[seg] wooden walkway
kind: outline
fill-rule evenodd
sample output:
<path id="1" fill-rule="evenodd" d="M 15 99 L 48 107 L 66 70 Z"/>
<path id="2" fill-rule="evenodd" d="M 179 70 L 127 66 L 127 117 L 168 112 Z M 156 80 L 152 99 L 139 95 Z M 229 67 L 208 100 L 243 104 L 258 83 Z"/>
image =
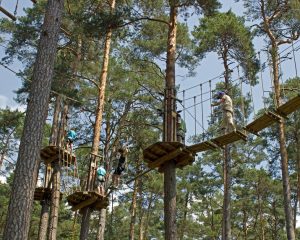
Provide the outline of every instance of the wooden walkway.
<path id="1" fill-rule="evenodd" d="M 184 144 L 177 142 L 158 142 L 150 146 L 143 151 L 144 161 L 148 162 L 148 167 L 153 169 L 154 168 L 162 168 L 165 163 L 169 161 L 175 161 L 177 167 L 181 168 L 194 162 L 194 156 L 193 152 L 188 149 Z"/>
<path id="2" fill-rule="evenodd" d="M 100 210 L 105 208 L 109 205 L 109 201 L 107 196 L 103 196 L 98 193 L 99 192 L 91 191 L 77 191 L 67 197 L 67 200 L 73 211 L 79 210 L 83 208 L 88 207 L 93 208 L 91 209 L 96 210 L 100 211 Z"/>
<path id="3" fill-rule="evenodd" d="M 199 143 L 190 146 L 186 146 L 178 142 L 158 142 L 150 146 L 143 151 L 144 161 L 148 163 L 148 167 L 152 169 L 157 167 L 160 172 L 164 164 L 168 161 L 176 161 L 176 167 L 181 168 L 194 162 L 196 153 L 205 151 L 210 150 L 214 150 L 220 148 L 224 148 L 224 146 L 228 145 L 240 140 L 247 141 L 246 131 L 253 134 L 258 135 L 259 132 L 275 123 L 279 123 L 282 121 L 282 117 L 287 118 L 289 114 L 290 114 L 300 109 L 300 93 L 297 96 L 291 99 L 284 104 L 277 108 L 274 112 L 270 111 L 267 111 L 262 115 L 247 125 L 243 128 L 245 131 L 234 131 L 224 135 L 222 135 L 213 139 Z"/>
<path id="4" fill-rule="evenodd" d="M 74 165 L 76 160 L 75 156 L 65 149 L 57 146 L 53 146 L 51 145 L 42 149 L 40 153 L 41 159 L 44 161 L 45 165 L 49 164 L 53 162 L 61 160 L 61 164 L 64 166 L 67 166 Z"/>

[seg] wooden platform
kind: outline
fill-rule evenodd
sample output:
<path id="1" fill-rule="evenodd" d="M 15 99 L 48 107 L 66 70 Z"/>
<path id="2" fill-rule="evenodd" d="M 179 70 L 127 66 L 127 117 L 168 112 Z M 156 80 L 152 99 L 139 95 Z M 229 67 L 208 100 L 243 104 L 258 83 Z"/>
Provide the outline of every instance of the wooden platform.
<path id="1" fill-rule="evenodd" d="M 61 163 L 65 166 L 67 166 L 74 165 L 76 158 L 75 160 L 75 156 L 68 151 L 60 147 L 54 146 L 48 146 L 44 148 L 43 148 L 40 153 L 41 158 L 44 162 L 45 164 L 49 164 L 55 161 L 59 161 L 59 159 L 61 159 Z"/>
<path id="2" fill-rule="evenodd" d="M 109 204 L 109 202 L 108 197 L 100 195 L 100 194 L 94 191 L 79 191 L 72 194 L 67 197 L 67 200 L 73 211 L 79 210 L 86 207 L 90 207 L 94 210 L 96 210 L 100 211 L 101 209 L 106 208 Z"/>
<path id="3" fill-rule="evenodd" d="M 38 187 L 35 189 L 34 196 L 34 200 L 39 201 L 41 201 L 45 199 L 50 199 L 51 195 L 51 190 L 50 188 Z"/>
<path id="4" fill-rule="evenodd" d="M 220 136 L 211 140 L 214 143 L 218 146 L 222 148 L 223 148 L 223 146 L 230 144 L 237 141 L 242 140 L 247 141 L 247 135 L 238 130 L 237 131 L 231 132 L 227 134 Z"/>
<path id="5" fill-rule="evenodd" d="M 243 128 L 247 131 L 252 133 L 256 135 L 258 134 L 258 132 L 272 125 L 273 123 L 282 121 L 281 120 L 281 117 L 274 113 L 269 111 L 267 111 L 261 116 Z"/>
<path id="6" fill-rule="evenodd" d="M 180 167 L 181 168 L 185 166 L 194 162 L 194 153 L 187 148 L 184 144 L 177 142 L 158 142 L 150 146 L 143 151 L 144 161 L 148 162 L 148 167 L 153 169 L 157 167 L 160 168 L 167 162 L 172 160 L 176 162 L 176 167 Z"/>
<path id="7" fill-rule="evenodd" d="M 276 113 L 285 118 L 287 118 L 289 114 L 290 114 L 294 112 L 299 109 L 300 109 L 300 95 L 297 96 L 291 99 L 284 104 L 280 106 L 276 109 Z"/>
<path id="8" fill-rule="evenodd" d="M 218 146 L 213 143 L 209 141 L 204 141 L 206 142 L 203 142 L 189 146 L 186 148 L 190 151 L 194 153 L 196 153 L 209 150 L 214 150 L 218 148 Z"/>

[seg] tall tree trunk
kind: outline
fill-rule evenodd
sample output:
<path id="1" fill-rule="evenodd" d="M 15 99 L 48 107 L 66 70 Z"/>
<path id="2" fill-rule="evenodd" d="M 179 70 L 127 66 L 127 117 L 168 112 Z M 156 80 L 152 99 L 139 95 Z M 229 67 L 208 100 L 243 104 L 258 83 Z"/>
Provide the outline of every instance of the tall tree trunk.
<path id="1" fill-rule="evenodd" d="M 286 228 L 287 236 L 288 240 L 295 240 L 295 232 L 293 222 L 293 218 L 291 202 L 291 196 L 289 179 L 288 170 L 288 156 L 286 147 L 285 132 L 285 127 L 284 120 L 282 117 L 279 126 L 279 140 L 281 160 L 282 180 L 283 185 L 284 205 L 285 216 L 286 224 Z M 281 106 L 282 100 L 279 79 L 279 72 L 278 68 L 279 64 L 278 53 L 278 47 L 274 41 L 272 44 L 271 50 L 272 64 L 273 76 L 275 96 L 275 103 L 276 107 Z"/>
<path id="2" fill-rule="evenodd" d="M 176 113 L 175 98 L 175 73 L 176 51 L 177 20 L 177 8 L 175 5 L 175 1 L 169 1 L 170 7 L 169 31 L 168 34 L 167 51 L 166 74 L 165 108 L 164 111 L 165 112 L 164 127 L 164 141 L 168 141 L 170 142 L 175 141 L 176 131 L 175 127 L 176 125 L 176 117 L 174 117 L 173 113 Z M 165 234 L 165 240 L 173 240 L 177 238 L 176 219 L 176 167 L 174 161 L 168 161 L 164 167 L 164 212 Z"/>
<path id="3" fill-rule="evenodd" d="M 52 125 L 51 130 L 51 135 L 49 143 L 51 145 L 58 145 L 57 142 L 58 137 L 59 121 L 59 114 L 61 111 L 61 96 L 59 95 L 57 95 L 56 98 L 54 110 L 53 117 Z"/>
<path id="4" fill-rule="evenodd" d="M 298 132 L 300 120 L 299 122 L 297 118 L 300 115 L 294 114 L 294 122 L 298 125 L 294 126 L 296 127 L 294 131 L 294 136 L 296 148 L 296 158 L 297 176 L 297 190 L 295 202 L 294 209 L 294 228 L 296 228 L 296 224 L 297 220 L 296 218 L 297 216 L 297 212 L 298 204 L 300 204 L 300 136 Z"/>
<path id="5" fill-rule="evenodd" d="M 103 208 L 100 210 L 99 219 L 99 223 L 97 235 L 97 240 L 104 240 L 105 227 L 106 221 L 106 216 L 107 210 Z"/>
<path id="6" fill-rule="evenodd" d="M 230 152 L 230 148 L 227 144 L 227 146 L 225 146 L 224 155 L 223 169 L 224 187 L 223 209 L 222 230 L 222 240 L 230 240 L 231 238 L 231 161 Z"/>
<path id="7" fill-rule="evenodd" d="M 103 57 L 102 68 L 99 81 L 100 82 L 99 89 L 98 101 L 96 111 L 96 116 L 92 149 L 91 153 L 97 156 L 100 140 L 100 135 L 103 113 L 105 98 L 105 92 L 106 88 L 107 76 L 109 61 L 110 48 L 111 44 L 112 32 L 112 28 L 113 27 L 109 26 L 106 36 Z M 86 240 L 88 237 L 89 224 L 83 221 L 89 222 L 91 210 L 84 208 L 83 211 L 83 215 L 80 236 L 80 240 Z M 89 174 L 87 184 L 87 190 L 93 190 L 94 186 L 95 175 L 96 169 L 96 163 L 94 164 L 90 164 Z M 110 5 L 112 12 L 115 7 L 115 0 L 111 0 Z M 105 222 L 98 223 L 105 228 Z M 105 236 L 97 236 L 98 239 L 103 239 Z M 98 231 L 99 234 L 102 233 L 104 234 L 104 231 Z M 91 162 L 93 161 L 91 158 Z"/>
<path id="8" fill-rule="evenodd" d="M 53 179 L 51 195 L 51 208 L 50 215 L 49 230 L 49 234 L 48 239 L 51 240 L 56 240 L 57 230 L 58 219 L 58 215 L 60 199 L 60 190 L 61 172 L 60 163 L 56 161 L 53 165 Z"/>
<path id="9" fill-rule="evenodd" d="M 140 178 L 136 178 L 134 181 L 134 187 L 132 196 L 131 213 L 131 219 L 129 233 L 129 240 L 134 240 L 135 238 L 135 225 L 136 219 L 137 201 L 137 196 L 139 183 L 141 180 Z M 142 155 L 140 152 L 136 165 L 136 169 L 137 175 L 141 173 L 141 169 L 140 168 L 142 159 Z"/>
<path id="10" fill-rule="evenodd" d="M 151 206 L 154 200 L 154 195 L 152 191 L 149 198 L 147 209 L 146 212 L 146 218 L 144 220 L 144 237 L 147 236 L 148 236 L 148 232 L 149 222 L 150 215 L 152 211 L 152 210 Z"/>
<path id="11" fill-rule="evenodd" d="M 45 199 L 41 201 L 41 207 L 42 205 L 41 214 L 39 228 L 38 236 L 38 240 L 42 240 L 46 239 L 47 231 L 49 216 L 49 212 L 50 204 L 49 199 Z"/>
<path id="12" fill-rule="evenodd" d="M 46 239 L 48 223 L 49 219 L 50 202 L 49 199 L 45 199 L 41 201 L 42 210 L 41 208 L 41 212 L 40 223 L 39 225 L 38 240 L 42 240 Z M 51 130 L 51 134 L 49 144 L 52 145 L 56 145 L 56 143 L 58 136 L 58 132 L 59 114 L 61 110 L 60 108 L 61 96 L 57 94 L 56 98 L 53 116 L 52 126 Z M 44 187 L 46 188 L 49 187 L 50 175 L 52 171 L 50 166 L 46 166 L 45 173 Z"/>
<path id="13" fill-rule="evenodd" d="M 230 240 L 231 238 L 231 165 L 230 146 L 226 144 L 224 151 L 223 172 L 224 191 L 223 204 L 223 208 L 222 229 L 222 240 Z M 225 76 L 224 74 L 225 80 L 225 88 L 228 95 L 229 88 L 230 86 L 229 80 L 230 76 L 230 70 L 228 66 L 228 50 L 224 45 L 224 50 L 222 55 L 224 68 L 225 70 Z M 226 135 L 227 131 L 225 131 Z"/>
<path id="14" fill-rule="evenodd" d="M 144 213 L 141 213 L 139 220 L 139 230 L 138 228 L 139 235 L 138 240 L 144 240 L 144 220 L 145 222 L 144 218 L 145 220 L 144 216 Z"/>
<path id="15" fill-rule="evenodd" d="M 61 174 L 61 164 L 63 157 L 64 153 L 60 152 L 59 151 L 59 156 L 58 161 L 52 162 L 53 166 L 52 181 L 51 202 L 50 215 L 49 230 L 49 234 L 48 239 L 51 240 L 56 240 L 57 230 L 58 218 L 58 214 L 60 202 L 60 196 Z M 65 104 L 62 110 L 61 116 L 60 127 L 58 133 L 59 138 L 60 142 L 57 142 L 58 146 L 62 148 L 64 147 L 64 141 L 65 131 L 67 124 L 67 116 L 69 108 L 70 107 L 66 104 Z"/>
<path id="16" fill-rule="evenodd" d="M 44 22 L 42 28 L 38 49 L 29 96 L 29 101 L 26 114 L 23 133 L 21 140 L 12 189 L 13 189 L 10 200 L 6 224 L 3 238 L 6 240 L 24 240 L 28 239 L 29 225 L 33 199 L 37 178 L 40 159 L 40 151 L 47 112 L 54 64 L 61 21 L 61 18 L 64 7 L 64 0 L 48 0 Z"/>
<path id="17" fill-rule="evenodd" d="M 181 225 L 181 229 L 180 233 L 179 240 L 183 240 L 184 238 L 185 229 L 187 220 L 188 204 L 189 200 L 189 196 L 190 192 L 188 190 L 185 196 L 184 208 L 183 217 Z"/>

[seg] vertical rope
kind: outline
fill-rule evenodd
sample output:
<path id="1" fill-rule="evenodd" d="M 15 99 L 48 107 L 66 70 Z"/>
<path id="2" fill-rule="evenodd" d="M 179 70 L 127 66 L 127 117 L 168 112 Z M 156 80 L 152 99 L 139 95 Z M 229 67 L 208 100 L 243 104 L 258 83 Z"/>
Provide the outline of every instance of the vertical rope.
<path id="1" fill-rule="evenodd" d="M 252 104 L 254 116 L 256 115 L 255 107 L 254 102 L 253 95 L 252 86 L 250 83 L 250 91 Z"/>
<path id="2" fill-rule="evenodd" d="M 271 87 L 273 95 L 273 103 L 276 108 L 276 104 L 277 106 L 276 102 L 275 90 L 274 83 L 274 78 L 273 80 L 274 76 L 273 78 L 272 64 L 270 58 L 270 54 L 268 51 L 267 57 L 268 55 L 268 60 L 269 70 L 271 83 Z"/>
<path id="3" fill-rule="evenodd" d="M 297 66 L 297 64 L 295 56 L 294 41 L 292 41 L 292 49 L 294 64 L 296 77 L 298 77 Z"/>
<path id="4" fill-rule="evenodd" d="M 197 115 L 196 108 L 196 96 L 194 96 L 194 112 L 195 120 L 194 124 L 195 134 L 194 134 L 196 138 L 197 129 L 196 126 L 196 113 Z"/>
<path id="5" fill-rule="evenodd" d="M 243 82 L 241 77 L 240 76 L 239 65 L 237 68 L 238 73 L 238 77 L 240 80 L 240 87 L 241 103 L 242 119 L 242 125 L 245 126 L 245 108 L 243 94 Z"/>
<path id="6" fill-rule="evenodd" d="M 204 142 L 204 116 L 203 101 L 203 93 L 202 84 L 200 84 L 201 101 L 201 108 L 202 122 L 202 128 L 203 126 L 202 133 L 202 138 Z"/>
<path id="7" fill-rule="evenodd" d="M 281 88 L 283 96 L 283 99 L 286 99 L 285 88 L 284 86 L 283 75 L 281 60 L 280 55 L 279 58 L 279 68 L 280 72 L 279 75 L 281 82 L 282 87 Z"/>
<path id="8" fill-rule="evenodd" d="M 17 0 L 14 12 L 14 16 L 18 15 L 17 14 L 17 12 L 19 0 Z M 1 4 L 1 3 L 0 2 L 0 4 Z"/>
<path id="9" fill-rule="evenodd" d="M 265 93 L 263 78 L 262 70 L 261 57 L 260 52 L 258 52 L 259 59 L 260 65 L 260 77 L 262 89 L 263 99 L 264 109 L 266 109 Z"/>
<path id="10" fill-rule="evenodd" d="M 213 114 L 212 99 L 212 91 L 211 80 L 209 80 L 209 88 L 210 98 L 209 96 L 210 104 L 210 116 L 212 124 L 214 123 Z"/>
<path id="11" fill-rule="evenodd" d="M 185 107 L 185 100 L 186 102 L 185 97 L 185 90 L 183 90 L 183 118 L 186 123 L 186 115 L 185 110 L 186 112 Z"/>

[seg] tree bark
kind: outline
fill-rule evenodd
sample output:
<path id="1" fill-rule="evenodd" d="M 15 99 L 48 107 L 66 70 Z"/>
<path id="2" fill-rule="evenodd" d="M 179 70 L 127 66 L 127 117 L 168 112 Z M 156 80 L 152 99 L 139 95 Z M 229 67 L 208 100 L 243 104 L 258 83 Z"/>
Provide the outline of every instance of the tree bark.
<path id="1" fill-rule="evenodd" d="M 85 208 L 81 210 L 83 211 L 82 215 L 82 218 L 80 234 L 80 240 L 88 240 L 89 224 L 90 216 L 92 212 L 92 209 L 88 207 Z"/>
<path id="2" fill-rule="evenodd" d="M 186 224 L 187 220 L 188 204 L 189 200 L 189 196 L 190 192 L 188 190 L 185 196 L 184 210 L 183 215 L 183 219 L 181 225 L 181 229 L 180 233 L 179 240 L 183 240 L 184 238 Z"/>
<path id="3" fill-rule="evenodd" d="M 61 111 L 61 96 L 59 95 L 57 95 L 56 98 L 54 110 L 53 117 L 52 125 L 51 130 L 51 135 L 49 143 L 51 145 L 58 145 L 57 142 L 58 137 L 59 121 L 59 114 Z"/>
<path id="4" fill-rule="evenodd" d="M 64 0 L 49 0 L 46 8 L 46 12 L 40 38 L 36 60 L 33 72 L 32 82 L 30 87 L 29 100 L 24 126 L 23 134 L 21 139 L 12 190 L 14 189 L 11 195 L 9 204 L 8 213 L 3 239 L 8 240 L 26 240 L 28 237 L 33 198 L 36 184 L 40 159 L 40 151 L 46 117 L 47 113 L 54 63 L 56 52 L 62 14 L 64 7 Z"/>
<path id="5" fill-rule="evenodd" d="M 291 202 L 291 196 L 289 179 L 288 170 L 288 156 L 286 147 L 285 132 L 285 127 L 284 120 L 282 117 L 278 127 L 279 129 L 279 140 L 281 160 L 282 179 L 283 189 L 284 202 L 284 206 L 286 225 L 286 231 L 288 240 L 295 240 L 295 232 L 293 222 L 293 218 Z M 275 97 L 275 103 L 276 107 L 281 106 L 282 101 L 279 78 L 279 72 L 278 68 L 279 64 L 278 53 L 278 46 L 274 41 L 272 44 L 271 51 L 272 63 L 273 77 Z"/>
<path id="6" fill-rule="evenodd" d="M 106 209 L 102 208 L 99 215 L 99 223 L 97 236 L 97 240 L 104 240 L 105 227 L 106 223 Z"/>
<path id="7" fill-rule="evenodd" d="M 50 217 L 49 230 L 49 234 L 48 239 L 51 240 L 56 240 L 57 230 L 58 219 L 58 215 L 60 199 L 60 190 L 61 174 L 60 163 L 56 161 L 55 163 L 54 161 L 53 172 L 53 182 L 51 194 L 51 206 Z"/>
<path id="8" fill-rule="evenodd" d="M 49 234 L 48 239 L 51 240 L 56 240 L 57 230 L 58 218 L 58 214 L 60 202 L 60 196 L 61 174 L 61 165 L 63 161 L 63 153 L 59 151 L 59 155 L 58 160 L 52 163 L 53 164 L 52 169 L 53 167 L 52 180 L 51 202 L 50 215 L 49 230 Z M 57 143 L 56 143 L 59 147 L 64 148 L 64 143 L 65 131 L 67 124 L 67 118 L 66 118 L 68 113 L 69 107 L 66 103 L 62 109 L 61 116 L 60 127 L 58 133 L 59 139 Z"/>
<path id="9" fill-rule="evenodd" d="M 164 141 L 175 141 L 176 137 L 176 117 L 174 117 L 173 113 L 176 112 L 175 99 L 175 73 L 176 51 L 177 20 L 177 8 L 175 5 L 174 1 L 169 1 L 170 7 L 169 30 L 168 34 L 167 51 L 166 74 L 166 83 L 165 102 L 164 137 Z M 170 161 L 165 164 L 164 169 L 164 212 L 165 234 L 165 240 L 173 240 L 177 238 L 176 219 L 176 167 L 174 161 Z"/>
<path id="10" fill-rule="evenodd" d="M 105 92 L 106 88 L 107 76 L 109 61 L 110 48 L 111 44 L 112 34 L 112 28 L 113 27 L 109 26 L 106 36 L 103 57 L 102 68 L 99 81 L 99 92 L 97 106 L 95 115 L 96 115 L 94 130 L 94 134 L 92 147 L 91 154 L 91 162 L 89 170 L 89 174 L 87 184 L 87 190 L 94 190 L 95 174 L 97 168 L 97 164 L 92 158 L 93 158 L 92 154 L 97 155 L 100 141 L 100 136 L 102 119 L 105 100 Z M 82 220 L 80 236 L 80 240 L 84 240 L 87 239 L 89 229 L 81 229 L 84 228 L 88 228 L 89 224 L 82 222 L 85 221 L 89 221 L 90 217 L 91 210 L 86 207 L 83 211 L 83 216 Z M 113 11 L 115 7 L 115 0 L 112 0 L 110 4 L 111 4 L 111 11 Z M 97 238 L 102 239 L 104 238 L 104 235 L 103 236 L 97 236 Z M 98 231 L 99 235 L 100 233 L 104 233 L 104 231 Z M 104 230 L 105 228 L 105 221 L 104 223 Z"/>
<path id="11" fill-rule="evenodd" d="M 129 238 L 130 240 L 134 240 L 135 238 L 135 225 L 136 219 L 137 201 L 137 197 L 139 182 L 141 181 L 140 178 L 136 178 L 134 182 L 134 187 L 132 196 L 131 213 L 131 219 L 129 233 Z M 140 174 L 141 172 L 140 165 L 142 160 L 142 156 L 141 153 L 137 161 L 136 166 L 137 174 Z"/>
<path id="12" fill-rule="evenodd" d="M 226 145 L 224 150 L 223 171 L 224 192 L 223 203 L 223 208 L 222 229 L 222 240 L 230 240 L 231 238 L 231 165 L 230 146 Z M 230 88 L 229 77 L 230 79 L 230 70 L 228 66 L 228 49 L 225 45 L 224 48 L 222 55 L 225 72 L 224 79 L 225 83 L 225 87 L 227 94 L 229 94 L 228 92 Z M 224 133 L 227 134 L 227 128 Z"/>
<path id="13" fill-rule="evenodd" d="M 38 240 L 42 240 L 46 239 L 49 216 L 50 204 L 49 199 L 45 199 L 41 201 L 42 210 L 41 208 L 41 214 L 39 227 Z M 60 106 L 61 96 L 57 94 L 56 98 L 53 116 L 52 126 L 51 130 L 51 134 L 49 142 L 50 145 L 56 145 L 57 140 L 58 136 L 58 132 L 59 114 L 61 110 Z M 47 165 L 45 171 L 44 187 L 47 188 L 49 187 L 49 182 L 51 177 L 50 175 L 52 171 L 52 167 Z"/>
<path id="14" fill-rule="evenodd" d="M 296 228 L 296 224 L 297 208 L 298 204 L 300 204 L 300 143 L 298 135 L 296 135 L 296 144 L 297 148 L 296 150 L 297 154 L 296 158 L 297 174 L 297 191 L 295 203 L 294 214 L 294 228 Z"/>
<path id="15" fill-rule="evenodd" d="M 230 240 L 231 238 L 231 163 L 230 150 L 229 145 L 225 146 L 224 155 L 223 171 L 224 185 L 224 189 L 223 208 L 222 231 L 222 240 Z"/>
<path id="16" fill-rule="evenodd" d="M 48 223 L 49 218 L 49 214 L 50 204 L 48 199 L 46 199 L 41 201 L 41 207 L 42 205 L 41 214 L 39 228 L 38 236 L 38 240 L 42 240 L 46 239 Z"/>

